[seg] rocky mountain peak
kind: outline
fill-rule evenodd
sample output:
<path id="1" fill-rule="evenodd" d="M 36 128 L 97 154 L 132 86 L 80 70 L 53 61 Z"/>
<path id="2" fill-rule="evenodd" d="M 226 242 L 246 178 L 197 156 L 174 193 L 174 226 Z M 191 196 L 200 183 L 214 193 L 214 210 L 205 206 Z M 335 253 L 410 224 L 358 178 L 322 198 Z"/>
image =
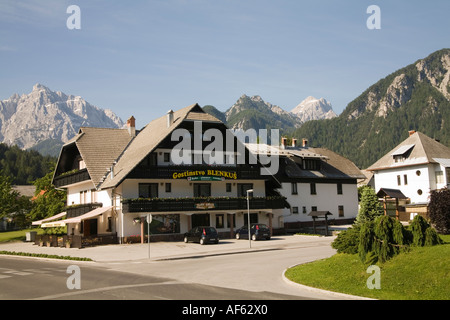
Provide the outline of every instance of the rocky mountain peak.
<path id="1" fill-rule="evenodd" d="M 305 99 L 293 109 L 292 108 L 291 113 L 298 117 L 300 121 L 304 122 L 312 120 L 323 119 L 329 119 L 333 118 L 337 116 L 335 112 L 333 111 L 332 106 L 326 99 L 322 98 L 318 99 L 312 96 L 310 96 Z"/>
<path id="2" fill-rule="evenodd" d="M 26 149 L 46 140 L 57 140 L 62 142 L 66 142 L 76 134 L 81 126 L 88 126 L 112 128 L 122 128 L 124 124 L 122 120 L 110 110 L 104 110 L 90 104 L 79 96 L 67 95 L 61 92 L 55 92 L 44 85 L 38 83 L 33 86 L 31 93 L 21 95 L 15 94 L 6 100 L 0 101 L 0 141 L 11 145 L 15 144 L 22 148 Z"/>

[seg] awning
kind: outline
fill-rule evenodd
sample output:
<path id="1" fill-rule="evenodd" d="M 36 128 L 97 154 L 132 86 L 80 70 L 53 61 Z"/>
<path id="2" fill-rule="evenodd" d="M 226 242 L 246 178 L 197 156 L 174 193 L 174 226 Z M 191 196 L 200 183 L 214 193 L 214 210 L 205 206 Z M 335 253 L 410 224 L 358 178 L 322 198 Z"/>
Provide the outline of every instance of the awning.
<path id="1" fill-rule="evenodd" d="M 111 209 L 112 209 L 112 206 L 107 206 L 109 207 L 101 207 L 93 210 L 80 216 L 63 220 L 66 224 L 69 223 L 79 223 L 84 220 L 98 216 Z"/>
<path id="2" fill-rule="evenodd" d="M 64 227 L 66 225 L 64 221 L 65 220 L 60 220 L 58 221 L 51 222 L 45 223 L 44 222 L 41 226 L 41 228 L 60 227 Z"/>
<path id="3" fill-rule="evenodd" d="M 36 221 L 34 221 L 33 220 L 32 225 L 40 225 L 45 222 L 56 220 L 60 218 L 61 218 L 66 215 L 66 212 L 62 212 L 60 213 L 55 215 L 51 217 Z"/>
<path id="4" fill-rule="evenodd" d="M 53 227 L 63 227 L 67 225 L 65 224 L 72 223 L 79 223 L 84 220 L 98 216 L 111 209 L 112 209 L 112 205 L 108 207 L 101 207 L 93 210 L 80 216 L 63 220 L 56 221 L 47 223 L 41 225 L 42 228 Z"/>

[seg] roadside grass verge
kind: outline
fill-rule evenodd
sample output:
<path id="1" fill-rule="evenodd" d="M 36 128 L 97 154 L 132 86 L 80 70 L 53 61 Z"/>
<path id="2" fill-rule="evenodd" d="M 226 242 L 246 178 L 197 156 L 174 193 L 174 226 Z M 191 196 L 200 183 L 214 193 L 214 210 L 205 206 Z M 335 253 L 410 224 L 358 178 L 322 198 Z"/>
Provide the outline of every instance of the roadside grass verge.
<path id="1" fill-rule="evenodd" d="M 17 252 L 13 251 L 0 251 L 0 255 L 9 255 L 18 256 L 37 257 L 41 258 L 58 259 L 66 260 L 87 261 L 93 261 L 93 260 L 89 258 L 79 257 L 66 256 L 54 255 L 38 253 Z"/>
<path id="2" fill-rule="evenodd" d="M 43 234 L 44 230 L 40 228 L 34 228 L 30 229 L 27 229 L 15 231 L 4 232 L 0 232 L 0 243 L 4 242 L 25 241 L 26 239 L 26 233 L 33 231 L 38 233 L 36 234 Z"/>
<path id="3" fill-rule="evenodd" d="M 286 277 L 290 280 L 305 285 L 331 291 L 384 300 L 450 300 L 450 236 L 440 236 L 446 244 L 429 247 L 413 247 L 409 252 L 398 255 L 383 264 L 377 264 L 381 271 L 381 289 L 368 289 L 366 284 L 367 280 L 372 274 L 366 273 L 367 265 L 362 264 L 357 255 L 343 254 L 337 254 L 329 258 L 301 265 L 286 270 Z"/>

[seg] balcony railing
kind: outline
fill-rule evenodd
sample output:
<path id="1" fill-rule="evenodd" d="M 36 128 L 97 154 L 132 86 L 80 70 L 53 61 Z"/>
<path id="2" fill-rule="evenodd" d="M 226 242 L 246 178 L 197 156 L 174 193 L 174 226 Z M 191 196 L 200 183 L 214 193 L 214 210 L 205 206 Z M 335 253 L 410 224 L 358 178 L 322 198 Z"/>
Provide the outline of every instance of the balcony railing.
<path id="1" fill-rule="evenodd" d="M 239 165 L 235 166 L 197 165 L 170 165 L 168 166 L 160 166 L 138 167 L 133 170 L 128 176 L 128 178 L 138 178 L 161 179 L 174 179 L 174 174 L 176 177 L 179 173 L 198 171 L 203 171 L 205 176 L 210 176 L 211 171 L 214 176 L 217 172 L 232 173 L 236 173 L 235 179 L 265 179 L 265 176 L 261 176 L 259 167 L 255 165 L 253 166 L 244 165 L 240 166 Z"/>
<path id="2" fill-rule="evenodd" d="M 68 173 L 64 173 L 54 178 L 53 184 L 58 188 L 61 187 L 73 184 L 84 181 L 90 180 L 90 176 L 87 170 L 88 169 L 82 169 L 77 171 Z"/>
<path id="3" fill-rule="evenodd" d="M 66 210 L 66 217 L 68 218 L 72 218 L 80 216 L 93 210 L 99 208 L 103 206 L 102 203 L 88 203 L 86 204 L 82 204 L 67 206 L 65 212 Z"/>
<path id="4" fill-rule="evenodd" d="M 247 201 L 245 197 L 234 198 L 232 197 L 212 197 L 202 198 L 173 198 L 133 199 L 124 199 L 122 202 L 122 208 L 124 213 L 143 212 L 174 212 L 187 211 L 185 212 L 199 211 L 238 210 L 247 210 Z M 275 196 L 273 197 L 254 197 L 250 199 L 250 209 L 279 209 L 289 207 L 286 198 Z"/>

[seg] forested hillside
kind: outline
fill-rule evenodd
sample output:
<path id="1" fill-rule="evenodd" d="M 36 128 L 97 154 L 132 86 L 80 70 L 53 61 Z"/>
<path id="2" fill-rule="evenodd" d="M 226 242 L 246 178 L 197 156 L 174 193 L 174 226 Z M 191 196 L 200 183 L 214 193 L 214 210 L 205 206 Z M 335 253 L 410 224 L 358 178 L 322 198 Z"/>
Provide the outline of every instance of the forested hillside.
<path id="1" fill-rule="evenodd" d="M 17 146 L 9 146 L 5 144 L 0 144 L 0 174 L 4 176 L 8 176 L 12 178 L 12 184 L 17 185 L 32 184 L 33 181 L 44 176 L 49 172 L 56 161 L 56 158 L 48 156 L 43 156 L 35 150 L 22 150 Z"/>
<path id="2" fill-rule="evenodd" d="M 416 130 L 438 140 L 445 145 L 450 146 L 450 49 L 443 49 L 432 54 L 426 58 L 397 71 L 374 84 L 357 98 L 351 102 L 339 117 L 329 120 L 309 121 L 293 132 L 295 138 L 308 138 L 311 146 L 326 147 L 352 160 L 361 168 L 365 169 L 407 137 L 409 130 Z"/>

